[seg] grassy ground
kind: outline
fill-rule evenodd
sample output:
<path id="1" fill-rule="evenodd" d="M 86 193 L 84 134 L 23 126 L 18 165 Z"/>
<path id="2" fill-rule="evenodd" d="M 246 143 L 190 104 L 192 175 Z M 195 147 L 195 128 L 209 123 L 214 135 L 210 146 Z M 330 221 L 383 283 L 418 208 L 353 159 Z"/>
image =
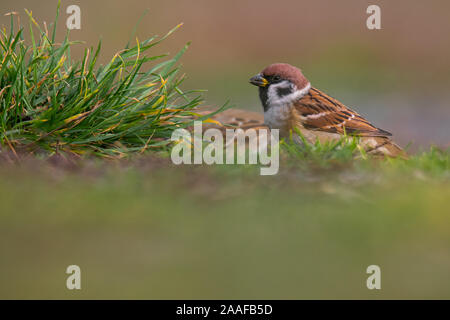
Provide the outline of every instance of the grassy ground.
<path id="1" fill-rule="evenodd" d="M 163 157 L 148 157 L 107 165 L 103 162 L 89 161 L 77 166 L 55 158 L 48 161 L 26 160 L 20 168 L 3 164 L 0 175 L 0 238 L 2 257 L 0 264 L 1 298 L 336 298 L 450 298 L 450 286 L 447 281 L 450 264 L 448 252 L 450 240 L 450 222 L 447 209 L 450 205 L 449 154 L 436 151 L 405 161 L 353 161 L 325 166 L 305 165 L 297 166 L 293 158 L 283 159 L 280 173 L 275 176 L 260 176 L 256 166 L 175 166 Z M 74 293 L 65 288 L 65 267 L 75 263 L 82 268 L 82 290 Z M 372 264 L 380 265 L 382 272 L 382 291 L 369 291 L 366 287 L 366 267 Z"/>

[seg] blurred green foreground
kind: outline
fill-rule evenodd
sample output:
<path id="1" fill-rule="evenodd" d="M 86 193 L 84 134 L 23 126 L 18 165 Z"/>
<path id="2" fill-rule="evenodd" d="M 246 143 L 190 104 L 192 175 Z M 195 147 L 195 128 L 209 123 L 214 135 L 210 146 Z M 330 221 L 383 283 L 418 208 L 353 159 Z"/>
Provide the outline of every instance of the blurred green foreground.
<path id="1" fill-rule="evenodd" d="M 404 172 L 388 170 L 339 169 L 334 173 L 315 173 L 283 167 L 277 176 L 260 176 L 258 167 L 224 167 L 169 166 L 150 159 L 131 166 L 118 167 L 96 164 L 80 169 L 68 170 L 38 162 L 18 168 L 2 167 L 0 174 L 0 298 L 52 298 L 212 299 L 397 298 L 450 298 L 450 186 L 447 169 L 434 177 L 417 170 Z M 66 267 L 73 264 L 81 267 L 82 290 L 66 290 Z M 366 286 L 366 268 L 373 263 L 381 267 L 381 290 L 368 290 Z"/>

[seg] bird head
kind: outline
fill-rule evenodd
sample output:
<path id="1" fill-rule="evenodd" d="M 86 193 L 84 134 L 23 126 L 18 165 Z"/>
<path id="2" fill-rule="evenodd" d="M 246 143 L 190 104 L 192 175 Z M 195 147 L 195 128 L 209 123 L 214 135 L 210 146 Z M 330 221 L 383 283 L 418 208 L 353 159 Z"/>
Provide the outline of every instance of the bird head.
<path id="1" fill-rule="evenodd" d="M 299 98 L 308 92 L 310 85 L 309 81 L 304 77 L 300 69 L 288 64 L 282 63 L 276 63 L 270 65 L 249 80 L 251 84 L 259 87 L 259 91 L 261 100 L 265 111 L 272 106 L 270 105 L 279 104 L 290 103 L 294 100 Z"/>

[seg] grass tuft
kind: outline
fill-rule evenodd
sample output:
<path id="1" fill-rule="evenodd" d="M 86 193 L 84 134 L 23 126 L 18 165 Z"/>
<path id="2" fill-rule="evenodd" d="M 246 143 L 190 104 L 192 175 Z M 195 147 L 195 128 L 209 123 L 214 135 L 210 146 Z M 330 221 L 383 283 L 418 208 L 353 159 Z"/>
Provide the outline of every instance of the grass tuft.
<path id="1" fill-rule="evenodd" d="M 333 141 L 321 142 L 318 140 L 313 144 L 309 143 L 300 131 L 296 130 L 295 139 L 292 133 L 289 139 L 281 141 L 280 145 L 290 161 L 303 166 L 306 168 L 310 168 L 311 166 L 319 168 L 330 168 L 337 165 L 351 164 L 356 159 L 367 159 L 367 156 L 364 150 L 359 144 L 359 138 L 356 136 L 348 136 L 344 135 L 341 139 Z M 293 141 L 298 138 L 301 141 Z"/>
<path id="2" fill-rule="evenodd" d="M 18 151 L 30 153 L 65 153 L 78 155 L 91 154 L 109 158 L 123 157 L 134 152 L 142 152 L 148 149 L 160 149 L 167 145 L 172 131 L 176 128 L 188 126 L 195 115 L 191 110 L 203 101 L 199 91 L 184 92 L 179 88 L 185 76 L 179 74 L 178 61 L 188 47 L 189 43 L 172 58 L 166 58 L 167 55 L 150 55 L 150 51 L 175 31 L 180 25 L 171 30 L 163 38 L 152 37 L 143 41 L 136 40 L 135 44 L 120 51 L 103 67 L 96 64 L 101 50 L 101 41 L 96 49 L 90 48 L 85 50 L 83 59 L 74 62 L 70 56 L 70 48 L 79 42 L 70 41 L 67 32 L 62 43 L 55 43 L 56 28 L 59 12 L 59 6 L 51 35 L 46 26 L 42 28 L 28 12 L 31 43 L 27 43 L 23 38 L 24 28 L 20 26 L 15 33 L 14 17 L 12 13 L 10 31 L 3 29 L 0 34 L 0 144 L 3 149 L 10 149 L 16 156 Z M 38 38 L 33 34 L 38 31 Z"/>
<path id="3" fill-rule="evenodd" d="M 325 170 L 346 167 L 358 168 L 370 171 L 383 168 L 384 172 L 409 174 L 411 173 L 420 178 L 429 177 L 447 180 L 450 178 L 450 149 L 444 149 L 434 146 L 427 151 L 411 155 L 407 159 L 400 157 L 396 158 L 375 156 L 366 153 L 359 143 L 359 137 L 353 136 L 343 135 L 341 139 L 333 141 L 321 142 L 318 140 L 313 144 L 309 143 L 305 138 L 300 131 L 296 131 L 295 139 L 293 135 L 288 139 L 281 141 L 280 145 L 283 157 L 286 163 L 305 170 L 315 170 L 313 169 Z"/>

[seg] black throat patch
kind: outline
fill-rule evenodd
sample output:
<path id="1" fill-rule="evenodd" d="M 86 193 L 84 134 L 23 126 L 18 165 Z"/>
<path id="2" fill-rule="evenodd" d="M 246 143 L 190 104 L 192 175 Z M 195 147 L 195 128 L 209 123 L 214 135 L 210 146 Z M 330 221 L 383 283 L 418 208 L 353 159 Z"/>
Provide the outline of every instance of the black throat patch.
<path id="1" fill-rule="evenodd" d="M 259 87 L 259 95 L 264 111 L 267 111 L 270 107 L 268 104 L 268 93 L 270 85 L 263 87 Z M 283 87 L 277 88 L 277 94 L 279 98 L 281 98 L 287 95 L 292 94 L 293 90 L 294 89 L 291 86 L 287 87 Z"/>
<path id="2" fill-rule="evenodd" d="M 268 86 L 264 87 L 259 87 L 259 95 L 261 102 L 263 106 L 263 110 L 266 111 L 267 111 L 269 107 L 268 106 Z"/>

